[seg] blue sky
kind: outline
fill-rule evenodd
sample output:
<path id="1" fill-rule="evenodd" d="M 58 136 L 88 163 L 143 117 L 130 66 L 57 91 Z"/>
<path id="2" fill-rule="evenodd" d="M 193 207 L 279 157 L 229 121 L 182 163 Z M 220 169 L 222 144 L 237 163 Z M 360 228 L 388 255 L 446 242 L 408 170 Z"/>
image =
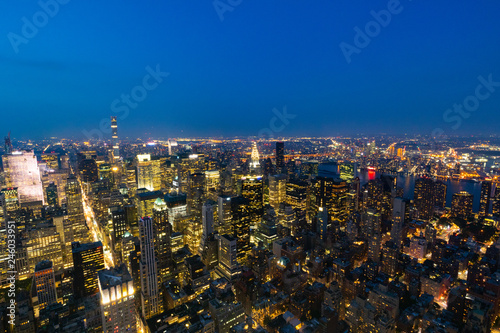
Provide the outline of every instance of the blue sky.
<path id="1" fill-rule="evenodd" d="M 455 1 L 438 3 L 420 0 L 401 0 L 389 23 L 374 33 L 368 45 L 352 55 L 349 64 L 339 45 L 343 42 L 354 46 L 355 26 L 364 31 L 366 24 L 374 20 L 371 11 L 387 10 L 391 1 L 345 0 L 329 1 L 325 0 L 305 1 L 219 0 L 233 10 L 223 13 L 222 21 L 212 1 L 82 1 L 72 0 L 60 5 L 57 13 L 44 22 L 40 3 L 35 1 L 9 0 L 0 3 L 0 108 L 6 116 L 0 124 L 0 135 L 11 131 L 16 138 L 36 138 L 58 135 L 84 136 L 82 131 L 99 130 L 99 123 L 113 114 L 111 103 L 122 95 L 141 88 L 148 66 L 170 73 L 119 121 L 120 136 L 148 137 L 257 135 L 262 129 L 269 128 L 276 108 L 296 116 L 275 135 L 329 135 L 367 133 L 429 133 L 438 126 L 450 135 L 496 133 L 500 118 L 500 87 L 495 89 L 457 129 L 442 119 L 445 111 L 474 93 L 479 83 L 478 76 L 492 75 L 493 81 L 500 82 L 500 26 L 498 1 Z M 13 34 L 23 39 L 23 17 L 33 24 L 34 17 L 40 21 L 38 31 L 13 47 Z"/>

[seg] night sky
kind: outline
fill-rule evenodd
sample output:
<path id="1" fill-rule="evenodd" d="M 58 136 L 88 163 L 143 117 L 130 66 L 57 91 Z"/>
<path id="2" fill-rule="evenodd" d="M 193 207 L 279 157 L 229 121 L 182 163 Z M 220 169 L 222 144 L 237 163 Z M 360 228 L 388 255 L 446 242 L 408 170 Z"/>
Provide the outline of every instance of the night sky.
<path id="1" fill-rule="evenodd" d="M 497 132 L 500 115 L 500 2 L 495 0 L 473 1 L 408 1 L 298 0 L 221 0 L 215 3 L 211 0 L 195 1 L 176 0 L 136 1 L 62 1 L 53 17 L 40 13 L 42 6 L 37 1 L 5 0 L 0 3 L 0 74 L 1 107 L 0 137 L 11 130 L 13 138 L 38 138 L 63 135 L 84 138 L 84 131 L 97 133 L 102 119 L 104 128 L 110 115 L 118 114 L 120 136 L 150 137 L 258 135 L 263 129 L 274 128 L 275 136 L 404 133 L 430 134 L 437 126 L 450 136 Z M 490 74 L 494 84 L 478 89 L 483 97 L 473 112 L 460 114 L 445 110 L 476 94 L 480 75 L 487 81 Z M 355 26 L 364 31 L 368 23 L 370 40 L 355 40 Z M 140 101 L 126 105 L 120 97 L 135 92 Z M 289 116 L 285 125 L 275 119 L 275 111 L 282 114 L 284 106 Z M 381 9 L 383 25 L 370 23 Z M 340 46 L 342 42 L 353 52 L 346 57 Z M 148 76 L 158 68 L 163 73 L 155 78 Z M 37 31 L 29 30 L 35 20 Z M 55 12 L 51 4 L 46 10 Z"/>

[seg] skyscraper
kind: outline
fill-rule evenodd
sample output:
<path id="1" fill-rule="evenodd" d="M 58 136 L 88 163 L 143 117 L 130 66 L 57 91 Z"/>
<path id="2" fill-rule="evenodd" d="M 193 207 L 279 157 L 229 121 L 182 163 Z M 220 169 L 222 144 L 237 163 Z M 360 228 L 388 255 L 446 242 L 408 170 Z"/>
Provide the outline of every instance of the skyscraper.
<path id="1" fill-rule="evenodd" d="M 166 203 L 162 199 L 158 198 L 155 202 L 153 210 L 154 234 L 154 243 L 156 259 L 157 259 L 158 273 L 162 280 L 168 278 L 172 262 L 171 238 L 172 230 L 172 226 L 169 221 L 168 211 Z"/>
<path id="2" fill-rule="evenodd" d="M 276 167 L 279 173 L 283 172 L 284 165 L 284 142 L 276 142 L 275 155 L 276 153 Z"/>
<path id="3" fill-rule="evenodd" d="M 490 213 L 490 206 L 492 190 L 492 183 L 489 181 L 483 181 L 481 185 L 480 207 L 479 211 L 479 215 L 482 217 L 487 217 Z"/>
<path id="4" fill-rule="evenodd" d="M 144 217 L 139 220 L 140 241 L 141 255 L 140 261 L 141 283 L 141 300 L 142 310 L 144 318 L 148 319 L 160 312 L 160 300 L 158 286 L 158 275 L 157 264 L 154 247 L 153 220 L 149 217 Z"/>
<path id="5" fill-rule="evenodd" d="M 203 204 L 202 209 L 202 220 L 203 230 L 199 249 L 198 253 L 199 253 L 201 257 L 207 242 L 209 236 L 214 233 L 215 218 L 216 208 L 216 204 L 213 200 L 208 200 Z"/>
<path id="6" fill-rule="evenodd" d="M 434 181 L 430 178 L 421 178 L 415 181 L 414 198 L 414 202 L 417 209 L 419 218 L 425 220 L 429 220 L 433 217 L 434 211 L 435 196 L 434 193 Z"/>
<path id="7" fill-rule="evenodd" d="M 132 279 L 124 263 L 121 266 L 110 269 L 103 270 L 98 273 L 98 282 L 101 300 L 102 325 L 104 333 L 127 332 L 136 332 L 135 297 L 135 292 Z"/>
<path id="8" fill-rule="evenodd" d="M 402 237 L 405 214 L 405 202 L 403 198 L 398 197 L 394 199 L 393 206 L 392 224 L 391 235 L 391 239 L 394 244 L 399 248 L 401 246 L 403 237 Z"/>
<path id="9" fill-rule="evenodd" d="M 287 176 L 282 174 L 277 175 L 273 175 L 269 176 L 269 203 L 274 209 L 278 213 L 280 204 L 286 202 L 286 190 Z"/>
<path id="10" fill-rule="evenodd" d="M 97 275 L 99 271 L 105 269 L 104 262 L 103 246 L 101 242 L 82 244 L 75 242 L 72 245 L 72 249 L 74 268 L 74 292 L 76 298 L 81 298 L 95 294 L 99 291 L 98 284 Z"/>
<path id="11" fill-rule="evenodd" d="M 223 195 L 218 197 L 218 220 L 215 227 L 216 231 L 220 234 L 226 234 L 230 233 L 231 227 L 232 216 L 231 203 L 231 197 L 229 196 Z"/>
<path id="12" fill-rule="evenodd" d="M 57 298 L 54 272 L 52 262 L 48 260 L 44 260 L 36 264 L 35 268 L 34 279 L 34 283 L 37 295 L 38 301 L 38 309 L 41 310 L 45 308 L 49 305 L 53 304 L 57 302 Z"/>
<path id="13" fill-rule="evenodd" d="M 241 178 L 241 195 L 249 200 L 249 212 L 251 219 L 252 223 L 255 227 L 260 220 L 263 214 L 263 181 L 261 176 L 255 177 L 250 176 Z"/>
<path id="14" fill-rule="evenodd" d="M 120 158 L 119 145 L 117 127 L 117 118 L 116 116 L 112 116 L 111 119 L 112 139 L 113 150 L 113 154 L 114 160 L 118 160 Z"/>
<path id="15" fill-rule="evenodd" d="M 68 179 L 65 187 L 68 218 L 70 220 L 72 228 L 73 228 L 74 240 L 83 242 L 87 242 L 89 236 L 84 213 L 81 190 L 80 185 L 77 179 L 74 175 L 70 175 Z"/>
<path id="16" fill-rule="evenodd" d="M 461 191 L 453 194 L 451 208 L 451 215 L 460 218 L 467 220 L 472 214 L 473 202 L 473 195 L 465 191 Z"/>
<path id="17" fill-rule="evenodd" d="M 313 193 L 314 191 L 316 209 L 317 211 L 317 207 L 326 207 L 328 210 L 328 215 L 330 220 L 334 220 L 345 221 L 347 217 L 347 194 L 349 189 L 347 183 L 339 179 L 335 179 L 327 177 L 316 177 L 313 186 Z"/>
<path id="18" fill-rule="evenodd" d="M 221 235 L 219 242 L 219 265 L 216 270 L 218 275 L 221 275 L 221 277 L 226 277 L 230 282 L 241 272 L 241 268 L 237 261 L 237 242 L 235 238 L 229 235 Z"/>
<path id="19" fill-rule="evenodd" d="M 59 203 L 58 199 L 58 195 L 57 186 L 52 182 L 47 186 L 46 190 L 47 204 L 50 206 L 57 206 Z"/>
<path id="20" fill-rule="evenodd" d="M 250 239 L 250 229 L 252 222 L 252 212 L 250 200 L 241 196 L 231 198 L 231 217 L 232 215 L 231 235 L 236 239 L 237 243 L 237 254 L 239 259 L 244 259 L 249 251 L 251 250 Z"/>
<path id="21" fill-rule="evenodd" d="M 251 155 L 250 170 L 255 172 L 259 172 L 260 170 L 260 158 L 259 153 L 256 142 L 253 142 L 252 147 Z"/>
<path id="22" fill-rule="evenodd" d="M 7 187 L 17 187 L 19 193 L 20 203 L 33 202 L 39 201 L 44 203 L 44 198 L 43 187 L 38 166 L 36 157 L 33 151 L 15 151 L 10 154 L 6 154 L 2 156 L 3 166 L 5 173 L 5 182 Z"/>
<path id="23" fill-rule="evenodd" d="M 363 214 L 363 228 L 366 236 L 368 240 L 368 258 L 375 262 L 380 262 L 381 238 L 381 215 L 376 211 L 372 209 L 368 209 L 366 213 Z"/>
<path id="24" fill-rule="evenodd" d="M 140 154 L 136 156 L 137 160 L 137 189 L 145 188 L 150 191 L 157 191 L 161 189 L 161 161 L 157 159 L 152 161 L 150 154 Z"/>

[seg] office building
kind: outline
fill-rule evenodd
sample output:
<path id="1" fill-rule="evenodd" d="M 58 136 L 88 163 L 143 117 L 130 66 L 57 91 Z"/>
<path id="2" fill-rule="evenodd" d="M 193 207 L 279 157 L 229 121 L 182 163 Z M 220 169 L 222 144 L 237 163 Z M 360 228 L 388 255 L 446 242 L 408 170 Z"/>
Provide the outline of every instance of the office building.
<path id="1" fill-rule="evenodd" d="M 34 283 L 38 301 L 38 309 L 39 311 L 46 308 L 48 306 L 57 302 L 57 295 L 56 290 L 54 270 L 52 264 L 52 262 L 48 260 L 44 260 L 36 264 L 34 274 Z"/>
<path id="2" fill-rule="evenodd" d="M 132 279 L 125 264 L 114 268 L 102 270 L 98 273 L 98 282 L 101 300 L 102 326 L 103 332 L 107 333 L 124 332 L 137 332 L 135 306 L 135 292 Z"/>
<path id="3" fill-rule="evenodd" d="M 44 198 L 43 187 L 36 157 L 33 151 L 15 151 L 10 154 L 6 154 L 2 156 L 3 167 L 5 174 L 5 183 L 7 188 L 18 188 L 19 198 L 21 204 L 29 202 L 40 202 L 44 203 Z"/>
<path id="4" fill-rule="evenodd" d="M 173 231 L 169 219 L 167 205 L 160 197 L 155 202 L 153 210 L 154 236 L 155 255 L 157 260 L 157 267 L 160 280 L 166 279 L 169 275 L 171 270 L 172 262 L 171 235 Z"/>
<path id="5" fill-rule="evenodd" d="M 284 154 L 284 142 L 278 142 L 280 141 L 276 142 L 275 152 L 276 156 L 275 155 L 276 161 L 276 167 L 278 172 L 282 173 L 285 165 Z"/>
<path id="6" fill-rule="evenodd" d="M 237 243 L 236 238 L 229 235 L 221 235 L 219 239 L 219 251 L 218 255 L 219 259 L 219 264 L 216 269 L 216 274 L 220 277 L 225 277 L 229 281 L 233 281 L 241 272 L 241 267 L 238 263 L 237 258 Z"/>
<path id="7" fill-rule="evenodd" d="M 273 175 L 269 176 L 269 204 L 274 208 L 275 212 L 279 211 L 280 204 L 285 202 L 286 200 L 287 179 L 287 175 L 279 174 L 281 175 Z"/>
<path id="8" fill-rule="evenodd" d="M 104 262 L 103 246 L 101 242 L 82 244 L 75 242 L 72 245 L 72 250 L 74 269 L 73 273 L 74 275 L 74 293 L 76 298 L 82 298 L 88 296 L 93 295 L 99 291 L 98 282 L 98 271 L 105 269 Z"/>
<path id="9" fill-rule="evenodd" d="M 153 220 L 149 217 L 144 217 L 139 220 L 140 240 L 140 245 L 141 253 L 140 257 L 141 287 L 141 302 L 143 317 L 147 319 L 159 313 L 161 309 L 160 298 L 158 284 L 158 277 L 157 262 L 155 254 L 154 243 Z"/>

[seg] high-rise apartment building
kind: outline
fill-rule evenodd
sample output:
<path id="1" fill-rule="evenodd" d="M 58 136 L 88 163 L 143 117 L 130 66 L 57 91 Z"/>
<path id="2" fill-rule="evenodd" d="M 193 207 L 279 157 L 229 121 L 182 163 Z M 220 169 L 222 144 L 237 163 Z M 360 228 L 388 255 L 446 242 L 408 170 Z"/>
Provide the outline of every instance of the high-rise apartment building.
<path id="1" fill-rule="evenodd" d="M 451 215 L 460 218 L 465 219 L 465 220 L 472 216 L 473 202 L 473 195 L 465 191 L 461 191 L 453 194 L 451 206 Z"/>

